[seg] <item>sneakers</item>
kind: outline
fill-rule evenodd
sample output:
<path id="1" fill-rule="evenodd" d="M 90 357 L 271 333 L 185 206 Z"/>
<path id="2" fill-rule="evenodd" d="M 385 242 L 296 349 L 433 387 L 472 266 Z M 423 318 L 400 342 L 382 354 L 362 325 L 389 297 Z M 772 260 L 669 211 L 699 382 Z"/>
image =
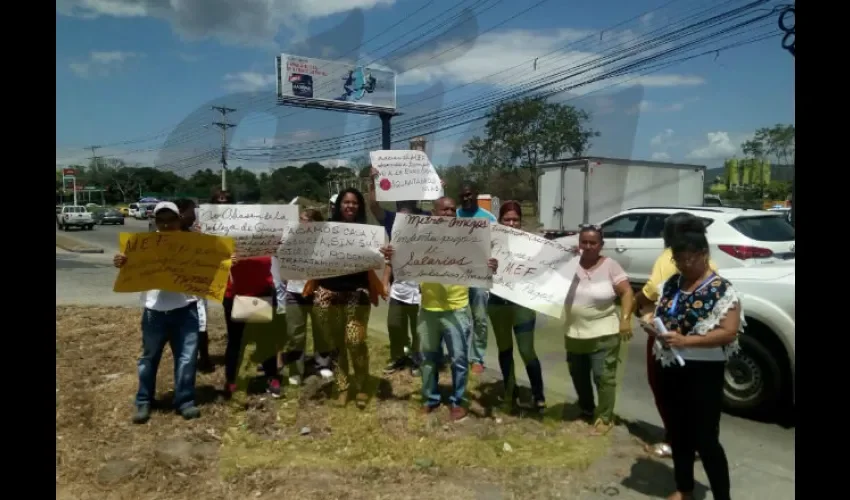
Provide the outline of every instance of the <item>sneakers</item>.
<path id="1" fill-rule="evenodd" d="M 407 359 L 403 357 L 396 360 L 390 361 L 386 366 L 383 371 L 384 375 L 389 375 L 394 373 L 403 369 L 407 363 Z"/>
<path id="2" fill-rule="evenodd" d="M 200 411 L 195 405 L 186 407 L 179 411 L 180 415 L 186 420 L 196 419 L 200 417 Z"/>
<path id="3" fill-rule="evenodd" d="M 141 405 L 137 407 L 136 412 L 133 416 L 132 421 L 135 424 L 143 424 L 147 422 L 150 418 L 151 409 L 149 405 Z"/>
<path id="4" fill-rule="evenodd" d="M 329 379 L 333 378 L 333 371 L 327 368 L 323 368 L 319 370 L 319 375 L 324 379 Z"/>
<path id="5" fill-rule="evenodd" d="M 472 366 L 471 370 L 472 374 L 476 375 L 480 375 L 484 372 L 484 368 L 483 364 L 477 363 L 473 363 Z"/>
<path id="6" fill-rule="evenodd" d="M 300 375 L 293 375 L 288 378 L 288 384 L 292 386 L 296 386 L 296 387 L 301 385 L 302 380 Z"/>
<path id="7" fill-rule="evenodd" d="M 281 385 L 280 381 L 276 378 L 272 378 L 268 380 L 267 385 L 266 392 L 271 395 L 274 399 L 281 397 Z"/>
<path id="8" fill-rule="evenodd" d="M 468 417 L 468 411 L 465 407 L 456 406 L 451 409 L 450 413 L 450 417 L 451 421 L 456 422 L 460 422 L 464 420 Z"/>
<path id="9" fill-rule="evenodd" d="M 223 390 L 223 394 L 224 398 L 229 400 L 237 390 L 237 386 L 234 382 L 230 384 L 226 384 Z"/>

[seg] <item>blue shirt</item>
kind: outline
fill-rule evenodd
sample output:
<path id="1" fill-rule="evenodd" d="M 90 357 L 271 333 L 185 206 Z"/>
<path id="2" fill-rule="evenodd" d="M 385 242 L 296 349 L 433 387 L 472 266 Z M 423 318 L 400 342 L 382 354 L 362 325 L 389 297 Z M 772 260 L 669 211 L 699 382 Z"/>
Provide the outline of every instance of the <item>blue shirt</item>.
<path id="1" fill-rule="evenodd" d="M 456 214 L 458 218 L 486 218 L 493 222 L 497 222 L 497 218 L 490 212 L 480 207 L 479 207 L 474 211 L 466 211 L 458 207 Z"/>
<path id="2" fill-rule="evenodd" d="M 391 236 L 392 228 L 396 218 L 397 212 L 386 210 L 384 210 L 385 216 L 382 222 L 387 234 Z M 432 212 L 418 210 L 420 211 L 412 212 L 416 215 L 423 215 L 430 216 Z"/>

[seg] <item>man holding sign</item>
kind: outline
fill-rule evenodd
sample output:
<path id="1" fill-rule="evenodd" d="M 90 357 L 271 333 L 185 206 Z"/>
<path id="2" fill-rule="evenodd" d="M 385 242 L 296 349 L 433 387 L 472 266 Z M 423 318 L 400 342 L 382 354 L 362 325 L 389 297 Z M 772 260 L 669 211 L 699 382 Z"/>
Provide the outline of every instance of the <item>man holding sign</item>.
<path id="1" fill-rule="evenodd" d="M 469 411 L 463 406 L 468 370 L 468 345 L 472 330 L 472 318 L 469 306 L 469 287 L 461 285 L 451 285 L 425 282 L 420 284 L 422 296 L 422 307 L 419 317 L 418 329 L 423 361 L 421 366 L 423 407 L 424 413 L 430 413 L 436 410 L 442 402 L 439 390 L 437 365 L 441 357 L 440 347 L 442 342 L 446 343 L 451 361 L 452 381 L 452 389 L 450 399 L 452 421 L 460 421 L 467 417 Z M 457 204 L 451 198 L 443 197 L 435 202 L 434 216 L 455 217 Z M 394 254 L 392 246 L 381 249 L 389 264 Z M 488 266 L 494 274 L 498 266 L 496 259 L 488 258 Z"/>

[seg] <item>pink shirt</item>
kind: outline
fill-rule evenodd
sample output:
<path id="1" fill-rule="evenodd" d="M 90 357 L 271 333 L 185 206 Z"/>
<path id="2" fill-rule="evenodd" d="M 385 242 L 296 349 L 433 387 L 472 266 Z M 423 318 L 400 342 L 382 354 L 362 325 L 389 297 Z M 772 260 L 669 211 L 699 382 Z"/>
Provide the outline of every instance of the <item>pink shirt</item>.
<path id="1" fill-rule="evenodd" d="M 609 258 L 604 259 L 595 269 L 589 271 L 579 266 L 573 279 L 566 300 L 566 335 L 571 338 L 578 339 L 590 339 L 618 333 L 619 327 L 619 318 L 617 314 L 615 302 L 617 295 L 614 287 L 624 281 L 628 280 L 628 276 L 621 266 L 614 260 Z"/>

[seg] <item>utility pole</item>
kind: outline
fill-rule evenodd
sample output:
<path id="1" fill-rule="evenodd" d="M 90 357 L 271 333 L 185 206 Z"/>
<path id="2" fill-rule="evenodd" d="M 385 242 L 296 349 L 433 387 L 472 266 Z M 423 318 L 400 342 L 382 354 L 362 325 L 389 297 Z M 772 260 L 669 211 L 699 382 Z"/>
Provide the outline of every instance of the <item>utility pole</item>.
<path id="1" fill-rule="evenodd" d="M 221 130 L 221 153 L 222 177 L 221 188 L 223 192 L 227 189 L 226 177 L 227 165 L 227 130 L 237 125 L 226 122 L 226 117 L 227 113 L 232 113 L 236 111 L 236 109 L 222 106 L 212 106 L 211 109 L 222 114 L 222 121 L 212 123 Z"/>
<path id="2" fill-rule="evenodd" d="M 85 149 L 91 150 L 92 154 L 90 158 L 92 167 L 97 167 L 99 163 L 100 157 L 96 155 L 96 150 L 102 147 L 97 145 L 92 145 Z M 105 206 L 105 195 L 103 191 L 101 191 L 101 197 L 102 205 Z M 91 202 L 91 192 L 87 191 L 88 201 Z"/>

